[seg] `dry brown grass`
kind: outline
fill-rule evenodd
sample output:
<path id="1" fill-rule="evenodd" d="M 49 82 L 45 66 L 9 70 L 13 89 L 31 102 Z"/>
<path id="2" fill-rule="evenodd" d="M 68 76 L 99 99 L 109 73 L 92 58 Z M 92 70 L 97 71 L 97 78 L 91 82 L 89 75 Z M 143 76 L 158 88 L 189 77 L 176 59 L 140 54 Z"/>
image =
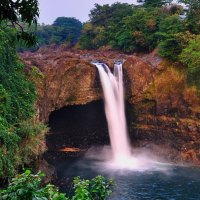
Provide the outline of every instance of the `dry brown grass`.
<path id="1" fill-rule="evenodd" d="M 185 88 L 184 92 L 183 90 L 183 95 L 184 99 L 188 104 L 190 107 L 192 111 L 196 112 L 200 112 L 200 96 L 199 92 L 200 93 L 196 86 L 193 86 Z"/>
<path id="2" fill-rule="evenodd" d="M 174 68 L 170 68 L 172 67 L 168 68 L 160 74 L 156 76 L 153 87 L 154 92 L 154 97 L 157 98 L 161 98 L 167 95 L 167 96 L 181 95 L 183 91 L 186 86 L 186 75 L 182 72 Z"/>
<path id="3" fill-rule="evenodd" d="M 165 63 L 163 60 L 162 66 L 158 72 L 154 75 L 154 82 L 146 93 L 145 96 L 147 99 L 156 100 L 157 103 L 161 105 L 167 104 L 179 110 L 179 107 L 183 111 L 185 106 L 185 109 L 192 111 L 193 114 L 198 113 L 200 112 L 200 90 L 195 86 L 190 86 L 187 81 L 187 71 L 184 67 L 179 64 L 171 64 L 170 66 L 170 63 L 166 61 Z"/>

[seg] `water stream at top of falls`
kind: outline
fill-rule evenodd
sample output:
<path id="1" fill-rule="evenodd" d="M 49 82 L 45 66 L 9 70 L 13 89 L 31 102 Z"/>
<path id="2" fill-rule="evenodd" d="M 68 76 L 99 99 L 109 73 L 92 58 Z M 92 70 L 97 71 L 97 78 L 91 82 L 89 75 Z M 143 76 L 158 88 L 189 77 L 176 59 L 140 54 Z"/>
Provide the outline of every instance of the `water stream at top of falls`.
<path id="1" fill-rule="evenodd" d="M 108 66 L 106 64 L 102 63 L 92 63 L 95 64 L 99 72 L 102 87 L 104 96 L 105 110 L 108 126 L 111 145 L 114 162 L 118 163 L 122 163 L 128 161 L 131 156 L 131 150 L 128 137 L 125 113 L 124 97 L 123 76 L 122 64 L 118 63 L 114 65 L 114 72 L 112 73 Z"/>

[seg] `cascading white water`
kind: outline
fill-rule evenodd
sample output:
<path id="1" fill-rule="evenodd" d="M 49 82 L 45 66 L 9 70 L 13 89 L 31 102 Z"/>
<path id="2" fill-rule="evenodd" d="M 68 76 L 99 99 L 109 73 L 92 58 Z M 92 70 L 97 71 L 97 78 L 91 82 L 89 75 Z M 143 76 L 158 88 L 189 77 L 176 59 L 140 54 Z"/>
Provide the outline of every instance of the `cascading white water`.
<path id="1" fill-rule="evenodd" d="M 87 152 L 86 157 L 90 159 L 100 160 L 92 167 L 97 167 L 102 169 L 121 170 L 133 170 L 140 171 L 153 170 L 166 171 L 169 164 L 158 161 L 161 160 L 143 149 L 135 149 L 134 154 L 132 154 L 128 136 L 127 131 L 126 119 L 125 114 L 124 96 L 123 81 L 123 77 L 122 64 L 120 63 L 114 65 L 114 72 L 112 73 L 107 65 L 103 63 L 97 62 L 92 62 L 97 68 L 99 72 L 100 76 L 101 83 L 103 90 L 105 106 L 105 111 L 108 125 L 109 133 L 111 144 L 111 152 L 109 147 L 105 147 L 96 150 L 92 148 Z"/>
<path id="2" fill-rule="evenodd" d="M 122 64 L 115 64 L 114 67 L 114 71 L 113 75 L 108 67 L 108 66 L 103 63 L 92 63 L 95 64 L 98 69 L 103 90 L 105 105 L 105 111 L 108 124 L 109 134 L 110 136 L 111 146 L 113 154 L 113 158 L 115 162 L 119 163 L 123 163 L 123 162 L 128 160 L 131 156 L 131 150 L 127 133 L 127 129 L 125 113 L 124 98 L 123 79 Z"/>

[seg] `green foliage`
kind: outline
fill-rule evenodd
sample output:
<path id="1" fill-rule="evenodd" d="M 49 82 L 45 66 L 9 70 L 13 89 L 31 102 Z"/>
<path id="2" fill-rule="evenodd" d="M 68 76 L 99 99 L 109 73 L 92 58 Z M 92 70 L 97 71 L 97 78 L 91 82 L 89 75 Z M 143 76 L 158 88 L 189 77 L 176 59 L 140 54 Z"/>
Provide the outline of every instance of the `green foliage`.
<path id="1" fill-rule="evenodd" d="M 17 133 L 20 137 L 21 139 L 19 145 L 19 147 L 23 147 L 24 148 L 19 148 L 18 155 L 18 160 L 19 158 L 21 163 L 22 167 L 24 163 L 27 164 L 31 163 L 34 160 L 38 159 L 39 156 L 46 150 L 46 146 L 44 145 L 45 137 L 46 132 L 47 134 L 48 129 L 44 124 L 33 119 L 28 119 L 24 121 L 22 121 L 20 122 L 17 129 Z"/>
<path id="2" fill-rule="evenodd" d="M 179 1 L 185 4 L 186 4 L 187 8 L 186 13 L 187 11 L 186 25 L 188 30 L 193 33 L 195 34 L 199 34 L 200 32 L 200 2 L 199 0 L 181 0 Z"/>
<path id="3" fill-rule="evenodd" d="M 111 187 L 113 186 L 113 180 L 111 179 L 110 178 L 107 182 L 103 176 L 98 176 L 94 178 L 90 181 L 91 189 L 90 187 L 90 191 L 92 198 L 92 199 L 96 199 L 103 200 L 112 193 Z"/>
<path id="4" fill-rule="evenodd" d="M 102 6 L 98 4 L 95 4 L 95 8 L 91 10 L 90 17 L 90 22 L 84 24 L 81 38 L 79 43 L 82 49 L 83 48 L 92 49 L 96 49 L 103 46 L 112 44 L 116 34 L 118 27 L 122 25 L 122 19 L 127 16 L 131 15 L 133 11 L 134 6 L 124 3 L 115 3 L 110 6 L 108 4 Z"/>
<path id="5" fill-rule="evenodd" d="M 29 25 L 32 23 L 36 23 L 37 21 L 37 17 L 39 17 L 38 1 L 36 0 L 19 0 L 15 1 L 11 0 L 1 0 L 0 5 L 0 19 L 3 20 L 8 20 L 12 22 L 17 22 L 19 19 L 20 16 L 21 20 L 29 24 Z"/>
<path id="6" fill-rule="evenodd" d="M 194 39 L 193 39 L 190 41 L 188 46 L 184 48 L 181 54 L 180 55 L 180 61 L 187 65 L 188 67 L 190 81 L 197 84 L 199 87 L 200 85 L 200 35 L 199 35 Z"/>
<path id="7" fill-rule="evenodd" d="M 59 42 L 60 43 L 64 42 L 62 41 L 67 41 L 71 43 L 72 45 L 76 44 L 81 34 L 82 27 L 82 23 L 78 20 L 74 18 L 64 17 L 58 17 L 54 22 L 52 26 L 57 27 L 57 34 L 63 37 L 61 39 Z"/>
<path id="8" fill-rule="evenodd" d="M 169 4 L 173 1 L 171 0 L 144 0 L 144 6 L 147 7 L 161 7 L 167 4 Z"/>
<path id="9" fill-rule="evenodd" d="M 84 24 L 82 35 L 79 43 L 81 48 L 92 49 L 97 49 L 106 46 L 128 53 L 137 52 L 149 52 L 157 48 L 161 56 L 173 61 L 180 61 L 179 59 L 188 66 L 190 79 L 195 81 L 197 83 L 199 65 L 198 61 L 199 51 L 194 42 L 188 46 L 190 40 L 195 41 L 196 35 L 200 34 L 200 0 L 180 0 L 179 2 L 186 4 L 187 9 L 178 4 L 172 4 L 172 0 L 137 0 L 145 4 L 139 6 L 117 3 L 110 5 L 107 4 L 102 6 L 95 3 L 95 8 L 91 10 L 90 17 L 90 21 Z M 188 51 L 191 52 L 189 56 L 186 55 Z"/>
<path id="10" fill-rule="evenodd" d="M 179 60 L 179 56 L 184 48 L 187 46 L 190 40 L 195 38 L 195 35 L 187 31 L 183 32 L 178 32 L 177 30 L 177 33 L 169 35 L 169 34 L 162 33 L 162 36 L 166 36 L 165 39 L 162 40 L 159 45 L 159 54 L 164 57 L 166 57 L 173 61 L 177 61 Z"/>
<path id="11" fill-rule="evenodd" d="M 64 194 L 58 192 L 58 189 L 53 185 L 49 184 L 44 187 L 41 187 L 42 178 L 46 175 L 40 172 L 35 175 L 31 174 L 31 170 L 27 170 L 22 174 L 18 175 L 14 178 L 12 180 L 7 189 L 5 190 L 0 191 L 1 197 L 2 200 L 67 200 L 67 199 Z"/>
<path id="12" fill-rule="evenodd" d="M 82 48 L 95 49 L 108 45 L 113 47 L 113 48 L 121 50 L 128 53 L 136 51 L 148 52 L 154 49 L 160 44 L 160 54 L 165 57 L 172 58 L 174 53 L 181 53 L 180 49 L 177 49 L 177 44 L 175 34 L 182 32 L 186 30 L 185 23 L 179 16 L 183 10 L 181 6 L 173 5 L 162 7 L 160 6 L 171 2 L 163 1 L 159 1 L 151 2 L 152 6 L 146 6 L 149 3 L 146 1 L 143 6 L 138 7 L 131 5 L 126 4 L 116 3 L 110 6 L 108 5 L 101 6 L 95 3 L 95 8 L 91 11 L 90 18 L 90 22 L 84 24 L 83 30 L 83 34 L 80 40 L 80 45 Z M 160 5 L 158 6 L 154 6 L 154 2 Z M 167 48 L 168 52 L 164 53 Z"/>
<path id="13" fill-rule="evenodd" d="M 98 4 L 95 4 L 95 8 L 91 10 L 91 11 L 90 15 L 89 13 L 90 21 L 93 25 L 99 26 L 103 26 L 107 27 L 112 23 L 119 23 L 120 21 L 123 17 L 131 15 L 133 10 L 133 6 L 126 3 L 115 3 L 110 6 L 107 4 L 102 6 Z"/>
<path id="14" fill-rule="evenodd" d="M 74 194 L 71 198 L 67 198 L 65 194 L 59 193 L 58 188 L 53 185 L 49 184 L 43 187 L 41 185 L 44 174 L 39 171 L 36 175 L 32 174 L 30 170 L 26 170 L 25 172 L 13 178 L 7 189 L 0 191 L 0 198 L 3 200 L 71 200 L 105 200 L 111 193 L 111 187 L 114 183 L 110 180 L 107 182 L 104 177 L 98 176 L 90 180 L 83 180 L 79 177 L 74 178 Z"/>
<path id="15" fill-rule="evenodd" d="M 113 182 L 111 179 L 107 182 L 103 176 L 97 176 L 97 177 L 90 180 L 81 180 L 81 178 L 80 177 L 76 177 L 74 180 L 74 186 L 75 194 L 72 198 L 72 200 L 104 200 L 112 193 L 111 188 L 113 184 Z"/>
<path id="16" fill-rule="evenodd" d="M 38 67 L 34 66 L 32 66 L 28 74 L 29 80 L 30 80 L 36 84 L 42 84 L 43 78 L 44 80 L 44 75 L 40 70 Z"/>
<path id="17" fill-rule="evenodd" d="M 86 200 L 90 200 L 91 198 L 90 199 L 91 195 L 90 197 L 89 187 L 90 181 L 88 180 L 81 180 L 80 177 L 78 177 L 74 179 L 74 186 L 75 194 L 72 198 L 72 200 L 79 200 L 83 199 Z"/>
<path id="18" fill-rule="evenodd" d="M 175 37 L 172 36 L 170 39 L 170 37 L 165 39 L 165 40 L 162 41 L 159 45 L 159 54 L 164 57 L 168 58 L 174 61 L 177 60 L 178 56 L 181 52 L 182 49 L 180 47 Z"/>
<path id="19" fill-rule="evenodd" d="M 137 8 L 139 9 L 135 9 L 132 15 L 127 17 L 123 18 L 123 31 L 121 28 L 120 30 L 116 32 L 116 37 L 115 35 L 116 40 L 113 42 L 113 46 L 117 48 L 121 49 L 126 52 L 141 51 L 147 51 L 155 48 L 156 44 L 155 31 L 156 33 L 157 27 L 157 23 L 158 23 L 156 18 L 157 14 L 157 10 L 146 10 L 142 8 Z"/>
<path id="20" fill-rule="evenodd" d="M 11 102 L 11 99 L 9 95 L 1 83 L 0 86 L 0 115 L 5 117 L 6 115 L 7 108 L 8 110 Z"/>
<path id="21" fill-rule="evenodd" d="M 98 4 L 95 4 L 95 8 L 91 10 L 91 13 L 89 15 L 91 23 L 95 25 L 99 25 L 103 26 L 105 22 L 106 24 L 108 19 L 112 18 L 112 13 L 110 11 L 110 6 L 107 4 L 106 4 L 102 6 Z"/>
<path id="22" fill-rule="evenodd" d="M 83 27 L 83 35 L 80 39 L 80 46 L 83 48 L 92 49 L 96 49 L 100 47 L 105 45 L 107 43 L 106 32 L 105 28 L 102 26 L 93 27 L 91 23 L 85 23 Z"/>
<path id="23" fill-rule="evenodd" d="M 31 51 L 37 50 L 39 46 L 54 44 L 59 45 L 63 43 L 67 43 L 70 47 L 76 44 L 80 37 L 81 36 L 82 24 L 80 21 L 74 18 L 64 17 L 58 17 L 54 22 L 52 25 L 39 25 L 37 26 L 37 30 L 35 34 L 37 39 L 37 46 L 26 49 L 26 45 L 18 45 L 18 50 L 20 51 L 29 50 L 33 50 Z"/>
<path id="24" fill-rule="evenodd" d="M 17 56 L 15 48 L 16 40 L 16 31 L 9 28 L 5 28 L 0 30 L 0 99 L 0 168 L 0 177 L 12 176 L 16 169 L 18 165 L 23 165 L 23 161 L 28 159 L 30 160 L 34 157 L 31 157 L 37 148 L 39 154 L 42 147 L 39 148 L 38 140 L 44 138 L 44 132 L 46 128 L 36 122 L 33 123 L 33 120 L 35 112 L 35 107 L 36 93 L 35 88 L 32 82 L 28 80 L 26 75 L 24 73 L 24 66 L 21 62 Z M 32 147 L 32 152 L 31 150 L 27 151 L 27 146 L 23 144 L 29 144 L 29 148 Z M 24 145 L 23 148 L 20 148 L 22 144 Z M 43 133 L 40 135 L 41 131 Z"/>
<path id="25" fill-rule="evenodd" d="M 1 68 L 0 75 L 0 83 L 7 93 L 7 98 L 10 98 L 10 105 L 4 114 L 5 117 L 8 123 L 14 124 L 18 122 L 18 118 L 22 119 L 26 119 L 33 116 L 33 105 L 36 98 L 36 94 L 34 86 L 30 81 L 28 81 L 23 71 L 23 65 L 17 57 L 15 50 L 15 43 L 16 43 L 15 39 L 14 34 L 11 30 L 7 29 L 8 30 L 0 30 L 0 57 L 1 55 L 0 64 Z"/>
<path id="26" fill-rule="evenodd" d="M 32 23 L 37 25 L 37 19 L 39 16 L 39 12 L 38 1 L 36 0 L 15 0 L 17 1 L 9 0 L 1 0 L 0 3 L 0 20 L 1 22 L 5 20 L 5 24 L 13 26 L 17 30 L 17 36 L 19 40 L 21 40 L 25 41 L 25 44 L 29 47 L 35 44 L 36 42 L 34 33 L 26 31 L 25 32 L 23 28 L 20 24 L 20 21 L 27 23 L 29 27 L 30 27 Z"/>
<path id="27" fill-rule="evenodd" d="M 0 116 L 0 177 L 12 176 L 15 169 L 15 165 L 16 159 L 15 155 L 16 155 L 18 149 L 18 145 L 17 145 L 20 139 L 20 138 L 14 130 L 10 129 L 9 125 L 8 124 L 4 118 Z"/>
<path id="28" fill-rule="evenodd" d="M 165 18 L 162 20 L 161 21 L 159 28 L 159 32 L 156 33 L 158 37 L 159 39 L 160 37 L 159 50 L 159 54 L 164 57 L 166 57 L 172 60 L 176 60 L 178 59 L 178 55 L 181 53 L 182 49 L 180 45 L 179 46 L 179 42 L 177 39 L 177 34 L 185 31 L 184 23 L 181 20 L 179 16 L 179 15 L 174 14 L 176 15 L 169 16 Z"/>
<path id="29" fill-rule="evenodd" d="M 164 33 L 168 35 L 174 34 L 184 31 L 185 28 L 184 27 L 183 21 L 180 19 L 179 15 L 175 15 L 177 14 L 169 16 L 168 16 L 161 20 L 160 24 L 159 25 L 159 31 L 160 33 Z"/>

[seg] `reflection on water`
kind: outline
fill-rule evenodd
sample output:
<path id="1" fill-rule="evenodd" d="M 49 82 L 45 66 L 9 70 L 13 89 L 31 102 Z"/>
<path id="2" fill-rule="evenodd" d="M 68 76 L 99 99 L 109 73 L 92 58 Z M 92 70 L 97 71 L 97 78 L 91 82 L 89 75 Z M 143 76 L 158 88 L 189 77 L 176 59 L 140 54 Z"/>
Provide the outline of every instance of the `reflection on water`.
<path id="1" fill-rule="evenodd" d="M 57 151 L 68 152 L 77 152 L 84 151 L 86 150 L 78 148 L 70 147 L 66 147 L 61 149 L 60 149 Z"/>

